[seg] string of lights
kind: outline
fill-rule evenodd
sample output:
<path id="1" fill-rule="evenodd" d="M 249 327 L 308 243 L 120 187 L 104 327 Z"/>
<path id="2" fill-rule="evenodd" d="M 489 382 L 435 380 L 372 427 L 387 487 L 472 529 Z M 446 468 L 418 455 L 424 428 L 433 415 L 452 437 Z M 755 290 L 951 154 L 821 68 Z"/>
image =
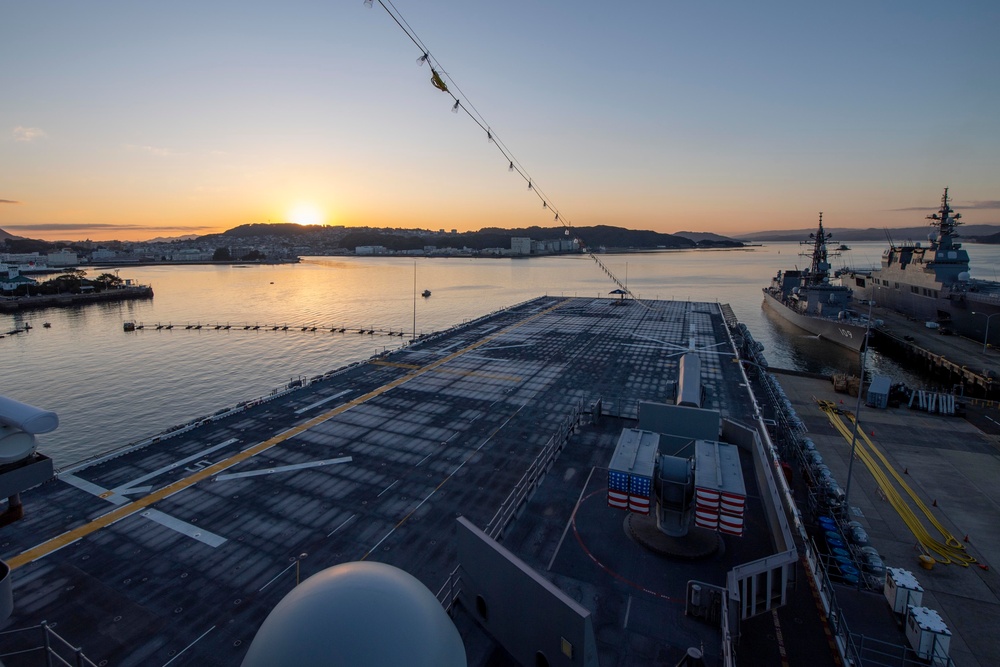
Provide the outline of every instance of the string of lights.
<path id="1" fill-rule="evenodd" d="M 451 111 L 455 113 L 464 112 L 485 134 L 488 142 L 498 150 L 508 164 L 508 171 L 518 175 L 526 182 L 527 190 L 537 197 L 543 209 L 552 212 L 555 222 L 563 226 L 566 236 L 573 236 L 582 246 L 586 247 L 584 241 L 574 231 L 571 223 L 552 202 L 510 150 L 463 92 L 459 86 L 413 30 L 390 0 L 364 0 L 364 5 L 370 8 L 377 2 L 419 50 L 421 54 L 416 60 L 418 66 L 428 65 L 431 74 L 430 79 L 432 85 L 452 98 Z M 614 292 L 635 300 L 633 294 L 593 252 L 588 249 L 588 254 L 618 287 Z"/>

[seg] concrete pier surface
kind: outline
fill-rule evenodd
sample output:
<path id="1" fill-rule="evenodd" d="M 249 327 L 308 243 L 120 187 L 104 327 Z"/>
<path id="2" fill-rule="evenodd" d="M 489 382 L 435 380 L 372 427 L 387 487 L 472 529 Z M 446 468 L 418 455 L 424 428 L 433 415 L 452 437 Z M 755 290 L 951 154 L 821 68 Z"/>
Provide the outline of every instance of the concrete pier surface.
<path id="1" fill-rule="evenodd" d="M 883 325 L 874 335 L 875 347 L 881 350 L 892 350 L 894 354 L 905 357 L 909 363 L 939 376 L 949 392 L 955 384 L 961 386 L 964 393 L 995 399 L 1000 398 L 1000 350 L 985 346 L 983 340 L 975 340 L 952 334 L 946 324 L 929 329 L 923 321 L 914 320 L 894 311 L 875 306 L 872 312 L 872 317 L 883 321 Z"/>
<path id="2" fill-rule="evenodd" d="M 939 521 L 978 562 L 966 566 L 936 563 L 928 570 L 920 566 L 918 540 L 882 492 L 864 463 L 856 457 L 851 473 L 848 502 L 852 516 L 865 526 L 873 544 L 882 556 L 887 567 L 899 567 L 913 572 L 924 590 L 922 605 L 938 611 L 952 633 L 950 655 L 959 667 L 985 667 L 1000 663 L 1000 638 L 995 625 L 1000 616 L 1000 482 L 1000 411 L 970 411 L 969 418 L 935 415 L 900 408 L 878 409 L 861 405 L 859 427 L 882 452 Z M 854 413 L 857 399 L 834 391 L 831 381 L 775 373 L 828 467 L 844 489 L 847 485 L 851 443 L 833 425 L 817 401 L 833 401 L 839 408 Z M 927 519 L 918 511 L 924 527 L 943 540 Z M 838 595 L 847 609 L 851 595 Z M 951 341 L 959 340 L 952 336 L 939 337 Z"/>

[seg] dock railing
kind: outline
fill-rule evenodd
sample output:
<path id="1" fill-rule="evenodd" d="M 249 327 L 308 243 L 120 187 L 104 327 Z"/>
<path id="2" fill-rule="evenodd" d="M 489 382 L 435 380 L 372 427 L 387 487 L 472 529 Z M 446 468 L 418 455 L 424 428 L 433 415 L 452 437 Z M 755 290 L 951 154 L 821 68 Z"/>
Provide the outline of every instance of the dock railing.
<path id="1" fill-rule="evenodd" d="M 926 667 L 929 663 L 939 667 L 953 667 L 953 660 L 935 645 L 932 650 L 932 655 L 923 659 L 911 647 L 872 638 L 860 633 L 852 632 L 838 602 L 834 585 L 829 577 L 827 567 L 818 556 L 819 552 L 814 541 L 810 539 L 806 547 L 807 553 L 806 564 L 819 588 L 819 595 L 824 607 L 835 642 L 851 664 L 868 667 Z"/>

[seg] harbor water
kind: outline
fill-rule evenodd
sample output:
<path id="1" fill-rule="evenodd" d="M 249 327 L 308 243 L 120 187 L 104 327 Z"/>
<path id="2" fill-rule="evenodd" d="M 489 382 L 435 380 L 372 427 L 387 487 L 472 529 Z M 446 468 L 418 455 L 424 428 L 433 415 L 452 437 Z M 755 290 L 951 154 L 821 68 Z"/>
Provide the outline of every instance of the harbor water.
<path id="1" fill-rule="evenodd" d="M 39 438 L 41 448 L 60 468 L 114 450 L 178 425 L 405 344 L 411 335 L 438 331 L 541 295 L 591 296 L 613 300 L 615 286 L 588 256 L 565 256 L 523 259 L 308 257 L 293 265 L 121 266 L 119 275 L 153 287 L 154 299 L 40 310 L 0 315 L 0 334 L 30 325 L 29 331 L 0 338 L 0 367 L 4 371 L 3 395 L 59 413 L 60 428 Z M 816 338 L 761 309 L 762 290 L 777 270 L 804 266 L 798 243 L 779 243 L 736 250 L 679 251 L 602 255 L 602 260 L 639 298 L 726 302 L 762 345 L 771 366 L 823 373 L 858 371 L 858 355 Z M 859 267 L 877 265 L 884 244 L 859 242 L 831 263 Z M 868 369 L 914 385 L 922 381 L 875 352 L 868 356 Z M 969 245 L 975 277 L 994 279 L 974 269 L 1000 263 L 1000 247 Z M 143 328 L 126 333 L 122 326 L 130 320 Z"/>

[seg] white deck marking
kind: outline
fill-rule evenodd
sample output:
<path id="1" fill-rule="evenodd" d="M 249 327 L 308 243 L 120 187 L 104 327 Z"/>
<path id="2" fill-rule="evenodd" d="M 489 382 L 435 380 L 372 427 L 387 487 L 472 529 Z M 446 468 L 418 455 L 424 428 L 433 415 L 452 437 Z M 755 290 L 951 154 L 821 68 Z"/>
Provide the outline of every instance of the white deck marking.
<path id="1" fill-rule="evenodd" d="M 351 456 L 298 464 L 293 464 L 265 469 L 219 475 L 214 478 L 215 481 L 220 481 L 271 474 L 281 472 L 286 472 L 330 465 L 345 463 L 353 461 Z"/>
<path id="2" fill-rule="evenodd" d="M 377 495 L 377 497 L 380 497 L 398 483 L 400 480 L 397 479 Z"/>
<path id="3" fill-rule="evenodd" d="M 351 393 L 351 389 L 346 390 L 306 406 L 295 411 L 296 416 L 305 412 L 320 406 L 345 395 Z"/>
<path id="4" fill-rule="evenodd" d="M 206 455 L 232 444 L 238 441 L 238 438 L 230 438 L 230 439 L 167 465 L 132 480 L 123 485 L 121 485 L 111 490 L 118 494 L 126 494 L 132 492 L 132 487 L 162 474 L 175 469 L 186 464 L 200 459 Z"/>
<path id="5" fill-rule="evenodd" d="M 349 523 L 358 515 L 353 514 L 349 517 L 339 525 L 331 532 L 326 537 L 330 537 L 339 531 Z"/>
<path id="6" fill-rule="evenodd" d="M 592 467 L 578 498 L 577 502 L 567 522 L 562 535 L 552 556 L 545 570 L 550 571 L 559 552 L 575 516 L 577 510 L 583 498 L 585 492 L 588 487 L 595 468 Z"/>
<path id="7" fill-rule="evenodd" d="M 183 653 L 211 632 L 217 626 L 213 625 L 212 627 L 200 636 L 179 652 L 162 666 L 165 667 L 181 656 Z"/>
<path id="8" fill-rule="evenodd" d="M 259 592 L 263 591 L 266 588 L 272 583 L 278 579 L 286 572 L 290 569 L 295 566 L 296 562 L 292 562 L 291 564 L 286 567 L 273 578 L 261 587 L 258 591 Z"/>
<path id="9" fill-rule="evenodd" d="M 152 485 L 143 485 L 145 486 L 134 487 L 130 487 L 121 491 L 121 495 L 132 494 L 148 494 L 152 489 Z"/>
<path id="10" fill-rule="evenodd" d="M 168 528 L 192 538 L 214 548 L 224 544 L 227 539 L 204 529 L 171 516 L 155 509 L 150 508 L 140 513 L 140 515 Z"/>
<path id="11" fill-rule="evenodd" d="M 57 478 L 79 489 L 97 497 L 101 497 L 117 505 L 122 505 L 130 500 L 120 497 L 115 494 L 109 494 L 108 490 L 100 486 L 69 473 L 60 473 Z"/>

